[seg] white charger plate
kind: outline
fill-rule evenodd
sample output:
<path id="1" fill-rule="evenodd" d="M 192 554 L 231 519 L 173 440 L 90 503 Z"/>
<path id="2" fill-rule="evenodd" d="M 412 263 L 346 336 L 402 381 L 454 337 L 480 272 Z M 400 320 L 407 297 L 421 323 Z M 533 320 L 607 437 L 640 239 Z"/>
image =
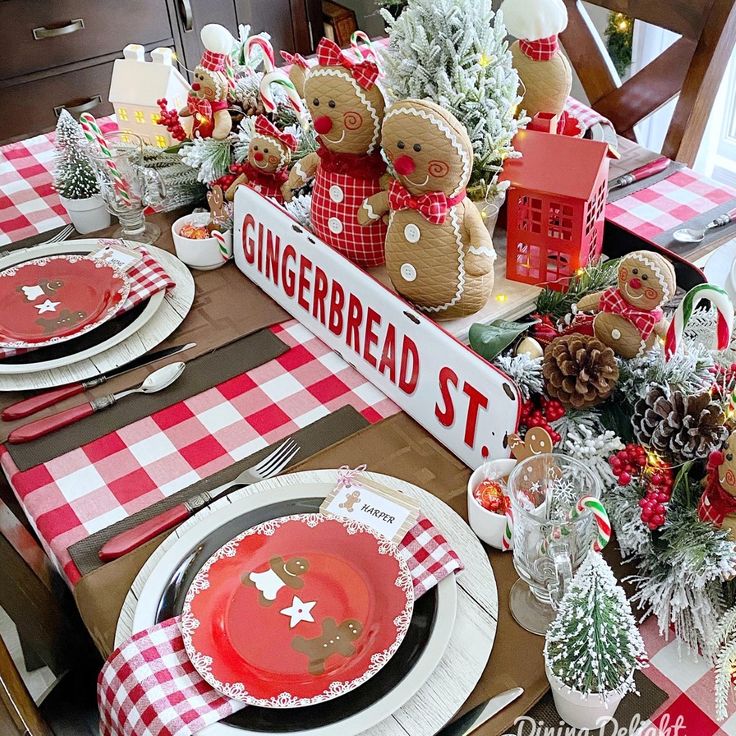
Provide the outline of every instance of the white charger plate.
<path id="1" fill-rule="evenodd" d="M 445 578 L 438 587 L 438 606 L 432 634 L 409 677 L 371 706 L 341 721 L 322 727 L 290 733 L 294 736 L 352 736 L 361 733 L 379 736 L 431 736 L 460 708 L 474 688 L 487 663 L 495 636 L 497 616 L 497 593 L 495 581 L 487 556 L 475 535 L 460 517 L 438 498 L 413 485 L 389 476 L 368 473 L 375 481 L 414 497 L 460 555 L 465 567 L 463 573 Z M 337 481 L 337 470 L 322 470 L 291 474 L 268 480 L 227 495 L 186 522 L 168 537 L 147 562 L 134 582 L 123 607 L 116 632 L 116 647 L 133 633 L 154 624 L 161 598 L 172 575 L 208 535 L 235 516 L 256 508 L 286 500 L 327 495 Z M 203 736 L 248 736 L 260 733 L 219 723 L 202 730 Z"/>
<path id="2" fill-rule="evenodd" d="M 709 256 L 704 268 L 704 272 L 708 282 L 725 289 L 732 302 L 736 303 L 736 238 L 721 246 Z"/>
<path id="3" fill-rule="evenodd" d="M 42 389 L 82 381 L 120 366 L 151 350 L 179 326 L 189 311 L 193 302 L 195 289 L 193 278 L 188 268 L 172 254 L 154 246 L 146 245 L 150 253 L 162 266 L 175 282 L 175 286 L 166 292 L 160 292 L 149 299 L 141 314 L 127 327 L 99 344 L 64 357 L 35 363 L 7 364 L 0 363 L 0 390 L 8 391 Z M 33 247 L 10 253 L 0 260 L 0 269 L 39 257 L 73 253 L 90 253 L 100 248 L 98 239 L 83 239 Z"/>

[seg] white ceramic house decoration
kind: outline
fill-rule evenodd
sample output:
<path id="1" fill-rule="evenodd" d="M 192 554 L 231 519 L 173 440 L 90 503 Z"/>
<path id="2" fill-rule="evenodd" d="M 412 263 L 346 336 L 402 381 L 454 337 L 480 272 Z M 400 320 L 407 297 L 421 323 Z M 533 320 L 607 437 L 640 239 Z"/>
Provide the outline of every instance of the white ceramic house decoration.
<path id="1" fill-rule="evenodd" d="M 109 101 L 114 105 L 120 131 L 138 134 L 149 145 L 165 148 L 176 143 L 164 126 L 157 124 L 160 112 L 157 100 L 164 97 L 168 102 L 168 107 L 177 109 L 185 104 L 191 86 L 174 65 L 173 51 L 168 48 L 156 48 L 151 53 L 151 61 L 145 61 L 145 49 L 139 44 L 129 44 L 123 50 L 124 58 L 116 60 L 114 64 L 109 95 Z"/>

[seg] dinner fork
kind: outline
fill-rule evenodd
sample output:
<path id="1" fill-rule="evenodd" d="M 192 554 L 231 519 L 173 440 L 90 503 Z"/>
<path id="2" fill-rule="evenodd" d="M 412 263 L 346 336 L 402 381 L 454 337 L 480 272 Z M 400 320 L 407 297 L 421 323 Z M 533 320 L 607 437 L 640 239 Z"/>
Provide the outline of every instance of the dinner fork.
<path id="1" fill-rule="evenodd" d="M 71 225 L 67 225 L 52 237 L 37 245 L 44 245 L 57 243 L 62 242 L 70 238 L 75 232 L 75 228 Z"/>
<path id="2" fill-rule="evenodd" d="M 299 445 L 293 438 L 289 438 L 257 464 L 248 468 L 242 472 L 231 482 L 213 491 L 203 491 L 187 501 L 159 514 L 135 527 L 117 534 L 105 543 L 98 552 L 99 557 L 104 563 L 116 559 L 182 522 L 223 494 L 238 488 L 248 486 L 275 476 L 287 467 L 301 449 Z"/>

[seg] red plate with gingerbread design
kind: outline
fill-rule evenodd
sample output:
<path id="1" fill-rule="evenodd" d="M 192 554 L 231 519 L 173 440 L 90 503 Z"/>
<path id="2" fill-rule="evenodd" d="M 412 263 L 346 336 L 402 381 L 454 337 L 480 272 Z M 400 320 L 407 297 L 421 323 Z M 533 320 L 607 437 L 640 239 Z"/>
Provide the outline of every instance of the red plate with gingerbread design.
<path id="1" fill-rule="evenodd" d="M 124 303 L 130 290 L 130 283 L 123 273 L 108 264 L 85 255 L 68 254 L 41 258 L 24 262 L 0 272 L 0 346 L 19 349 L 36 348 L 71 339 L 98 326 L 112 317 Z"/>
<path id="2" fill-rule="evenodd" d="M 180 624 L 186 651 L 198 673 L 216 690 L 229 697 L 262 707 L 293 708 L 328 701 L 358 687 L 381 669 L 398 648 L 408 628 L 413 610 L 414 597 L 411 575 L 396 546 L 361 524 L 318 514 L 303 514 L 267 521 L 241 534 L 216 552 L 201 569 L 187 593 Z"/>

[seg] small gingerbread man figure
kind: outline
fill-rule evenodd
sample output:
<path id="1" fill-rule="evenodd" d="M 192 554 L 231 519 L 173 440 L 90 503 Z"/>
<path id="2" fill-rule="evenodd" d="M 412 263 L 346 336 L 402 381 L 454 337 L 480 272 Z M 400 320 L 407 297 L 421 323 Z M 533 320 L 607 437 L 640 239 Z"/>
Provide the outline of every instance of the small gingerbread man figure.
<path id="1" fill-rule="evenodd" d="M 653 346 L 657 336 L 664 337 L 667 331 L 668 323 L 661 308 L 675 295 L 676 279 L 674 268 L 668 260 L 659 254 L 647 251 L 635 251 L 622 258 L 618 268 L 618 284 L 604 291 L 588 295 L 577 303 L 578 310 L 596 312 L 593 325 L 595 337 L 623 358 L 632 358 L 641 354 Z"/>
<path id="2" fill-rule="evenodd" d="M 293 135 L 281 131 L 263 115 L 259 115 L 255 120 L 254 134 L 249 143 L 247 160 L 244 169 L 227 190 L 225 196 L 231 202 L 239 186 L 247 185 L 265 197 L 271 197 L 283 205 L 284 199 L 281 190 L 288 177 L 288 170 L 292 154 L 297 148 L 297 140 Z"/>
<path id="3" fill-rule="evenodd" d="M 347 494 L 344 501 L 340 505 L 339 503 L 339 508 L 344 508 L 348 513 L 352 513 L 356 504 L 360 501 L 361 497 L 359 491 L 352 491 Z"/>
<path id="4" fill-rule="evenodd" d="M 347 620 L 338 625 L 333 618 L 324 618 L 322 634 L 316 638 L 308 639 L 300 636 L 293 639 L 292 648 L 307 655 L 308 659 L 308 672 L 313 675 L 321 675 L 325 673 L 326 667 L 326 660 L 334 654 L 339 654 L 345 657 L 352 657 L 355 653 L 354 640 L 358 638 L 362 632 L 363 628 L 362 624 L 356 620 Z"/>
<path id="5" fill-rule="evenodd" d="M 296 558 L 286 561 L 281 557 L 274 557 L 269 562 L 269 569 L 261 572 L 252 572 L 244 574 L 241 579 L 242 583 L 247 586 L 254 586 L 260 593 L 259 601 L 261 605 L 270 606 L 276 599 L 280 590 L 286 587 L 293 589 L 301 589 L 304 585 L 304 581 L 300 578 L 309 570 L 309 564 L 307 560 L 302 558 Z"/>
<path id="6" fill-rule="evenodd" d="M 729 435 L 723 451 L 716 451 L 710 454 L 708 465 L 708 472 L 703 493 L 698 506 L 698 516 L 703 521 L 709 521 L 721 528 L 728 530 L 730 539 L 736 542 L 736 430 Z"/>
<path id="7" fill-rule="evenodd" d="M 52 281 L 44 279 L 37 284 L 32 286 L 21 286 L 17 289 L 22 292 L 27 301 L 34 301 L 43 296 L 52 296 L 59 289 L 63 286 L 63 281 L 59 280 L 54 280 Z"/>

